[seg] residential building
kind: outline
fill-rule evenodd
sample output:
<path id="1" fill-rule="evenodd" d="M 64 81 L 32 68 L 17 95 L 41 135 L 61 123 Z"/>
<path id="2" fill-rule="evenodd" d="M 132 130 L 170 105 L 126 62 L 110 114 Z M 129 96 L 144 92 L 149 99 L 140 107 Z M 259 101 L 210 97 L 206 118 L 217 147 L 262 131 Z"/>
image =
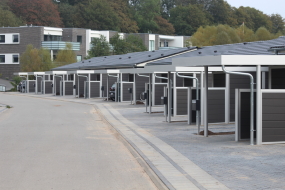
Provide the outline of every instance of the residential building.
<path id="1" fill-rule="evenodd" d="M 77 61 L 81 61 L 88 55 L 88 51 L 91 47 L 91 42 L 93 38 L 99 38 L 101 34 L 106 37 L 107 41 L 116 34 L 118 34 L 123 38 L 124 38 L 131 34 L 119 33 L 117 31 L 101 30 L 103 31 L 96 30 L 77 28 L 62 28 L 39 26 L 32 26 L 11 27 L 4 27 L 0 28 L 0 74 L 2 74 L 2 78 L 12 78 L 14 72 L 20 72 L 20 56 L 25 51 L 28 44 L 32 44 L 36 48 L 40 48 L 42 47 L 50 50 L 52 60 L 56 57 L 58 51 L 65 48 L 67 42 L 72 44 L 72 48 L 75 52 L 77 57 Z M 134 35 L 138 35 L 143 41 L 143 42 L 148 49 L 150 51 L 162 49 L 168 49 L 184 47 L 185 40 L 190 37 L 180 36 L 171 36 L 155 34 L 141 33 L 134 33 Z"/>

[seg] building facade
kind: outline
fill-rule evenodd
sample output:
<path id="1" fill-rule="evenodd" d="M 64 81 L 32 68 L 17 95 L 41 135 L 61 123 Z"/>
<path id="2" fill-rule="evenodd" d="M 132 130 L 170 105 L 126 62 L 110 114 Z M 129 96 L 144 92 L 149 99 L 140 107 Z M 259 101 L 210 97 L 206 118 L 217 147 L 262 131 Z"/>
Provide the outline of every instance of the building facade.
<path id="1" fill-rule="evenodd" d="M 111 31 L 105 30 L 101 31 L 88 29 L 74 28 L 62 28 L 38 26 L 25 26 L 21 27 L 4 27 L 0 28 L 0 75 L 4 78 L 12 78 L 14 73 L 20 71 L 20 57 L 23 52 L 25 52 L 27 45 L 32 44 L 36 48 L 44 48 L 50 50 L 52 60 L 56 57 L 58 51 L 65 48 L 67 42 L 72 44 L 72 48 L 75 52 L 77 57 L 77 61 L 81 61 L 86 57 L 91 46 L 91 42 L 93 38 L 99 38 L 101 34 L 106 37 L 107 41 L 112 37 L 117 34 L 124 38 L 131 34 L 119 33 L 116 31 Z M 180 36 L 171 36 L 155 34 L 141 33 L 135 33 L 132 35 L 138 35 L 143 41 L 143 42 L 148 49 L 150 51 L 162 49 L 167 49 L 185 47 L 185 41 L 190 37 Z"/>

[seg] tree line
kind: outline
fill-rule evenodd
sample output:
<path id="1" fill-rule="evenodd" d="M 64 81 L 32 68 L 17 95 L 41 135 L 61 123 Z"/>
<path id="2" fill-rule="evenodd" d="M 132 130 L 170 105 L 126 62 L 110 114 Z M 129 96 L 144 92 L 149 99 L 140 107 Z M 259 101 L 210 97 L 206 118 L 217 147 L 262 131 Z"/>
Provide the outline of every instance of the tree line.
<path id="1" fill-rule="evenodd" d="M 233 7 L 224 0 L 0 0 L 0 26 L 18 26 L 22 24 L 31 24 L 41 26 L 68 27 L 88 28 L 96 30 L 113 30 L 126 33 L 156 33 L 170 35 L 193 35 L 200 27 L 223 25 L 227 25 L 233 28 L 237 28 L 243 24 L 249 29 L 255 32 L 261 27 L 263 27 L 273 34 L 284 34 L 285 30 L 284 25 L 284 20 L 281 15 L 277 14 L 266 15 L 263 12 L 251 7 Z"/>

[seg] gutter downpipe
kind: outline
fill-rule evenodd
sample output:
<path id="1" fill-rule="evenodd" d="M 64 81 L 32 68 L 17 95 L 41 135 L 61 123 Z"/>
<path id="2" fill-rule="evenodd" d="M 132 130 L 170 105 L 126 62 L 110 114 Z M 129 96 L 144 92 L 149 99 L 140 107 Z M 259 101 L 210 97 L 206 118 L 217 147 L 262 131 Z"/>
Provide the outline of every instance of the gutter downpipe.
<path id="1" fill-rule="evenodd" d="M 151 76 L 145 75 L 141 75 L 137 73 L 137 75 L 141 77 L 145 77 L 149 78 Z M 147 103 L 145 99 L 146 114 L 147 112 Z M 148 98 L 149 100 L 149 97 Z M 150 112 L 149 111 L 149 113 L 150 113 Z"/>
<path id="2" fill-rule="evenodd" d="M 109 90 L 108 87 L 109 79 L 108 77 L 107 84 L 107 102 L 109 98 L 109 93 L 108 90 Z M 109 78 L 109 76 L 112 77 L 117 78 L 117 82 L 118 84 L 119 77 L 117 73 L 117 76 L 108 74 L 107 74 Z M 116 91 L 118 91 L 117 87 L 116 86 L 115 93 L 115 102 L 117 102 L 117 95 Z"/>
<path id="3" fill-rule="evenodd" d="M 179 77 L 183 78 L 187 78 L 191 79 L 196 80 L 196 100 L 199 100 L 199 79 L 196 77 L 187 76 L 183 75 L 180 75 L 179 72 L 176 72 L 176 75 Z M 198 135 L 200 132 L 200 111 L 198 110 L 196 110 L 196 123 L 198 127 Z M 191 115 L 191 112 L 190 113 Z"/>
<path id="4" fill-rule="evenodd" d="M 251 82 L 250 87 L 251 85 L 250 90 L 250 113 L 251 111 L 250 118 L 250 145 L 254 145 L 254 79 L 252 75 L 248 73 L 238 72 L 227 71 L 224 66 L 225 65 L 222 65 L 222 69 L 225 73 L 229 74 L 242 75 L 250 77 Z"/>
<path id="5" fill-rule="evenodd" d="M 78 98 L 80 98 L 79 87 L 79 77 L 86 77 L 87 81 L 88 80 L 88 76 L 82 75 L 77 74 L 78 78 Z M 86 96 L 85 99 L 87 98 Z M 89 80 L 88 82 L 90 82 Z M 90 90 L 90 89 L 89 88 L 89 90 Z M 84 95 L 85 95 L 85 94 L 84 93 Z"/>
<path id="6" fill-rule="evenodd" d="M 169 106 L 168 111 L 168 120 L 170 124 L 171 121 L 171 107 L 172 106 L 168 105 Z M 171 79 L 169 81 L 170 86 L 169 84 L 170 87 L 168 87 L 168 90 L 171 91 L 173 83 Z M 157 76 L 154 72 L 154 76 L 157 78 L 164 79 L 168 80 L 168 78 L 166 77 Z M 167 113 L 166 115 L 166 123 L 167 121 Z M 173 98 L 171 97 L 170 97 L 171 99 Z M 171 93 L 170 94 L 171 96 Z"/>

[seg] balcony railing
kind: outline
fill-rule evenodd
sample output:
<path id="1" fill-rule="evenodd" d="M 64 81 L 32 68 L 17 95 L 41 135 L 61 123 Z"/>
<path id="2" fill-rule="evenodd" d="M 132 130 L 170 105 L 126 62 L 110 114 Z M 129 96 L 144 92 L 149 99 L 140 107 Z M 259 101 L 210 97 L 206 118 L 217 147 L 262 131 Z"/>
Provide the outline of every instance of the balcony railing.
<path id="1" fill-rule="evenodd" d="M 164 50 L 175 49 L 184 48 L 182 47 L 159 47 L 159 50 Z"/>
<path id="2" fill-rule="evenodd" d="M 72 45 L 72 50 L 77 51 L 81 50 L 80 49 L 80 42 L 73 42 L 57 41 L 42 41 L 42 47 L 46 49 L 53 50 L 61 50 L 66 48 L 66 43 L 71 43 Z"/>

